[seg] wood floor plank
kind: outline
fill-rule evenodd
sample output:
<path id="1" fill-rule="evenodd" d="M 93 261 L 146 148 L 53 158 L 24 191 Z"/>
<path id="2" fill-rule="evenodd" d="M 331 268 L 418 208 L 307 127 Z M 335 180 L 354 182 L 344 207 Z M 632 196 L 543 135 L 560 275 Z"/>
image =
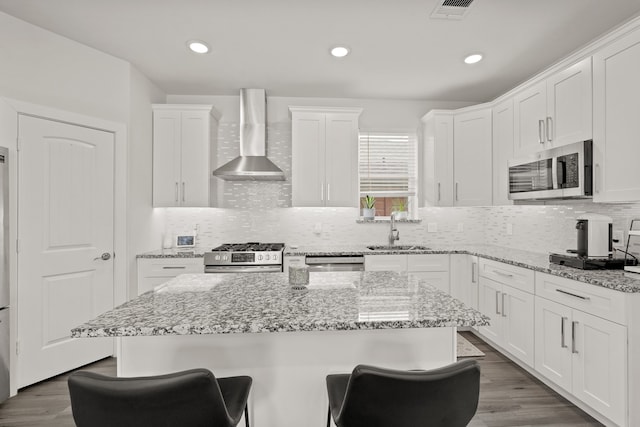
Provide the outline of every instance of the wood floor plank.
<path id="1" fill-rule="evenodd" d="M 519 367 L 473 334 L 468 332 L 463 332 L 464 337 L 486 354 L 478 359 L 481 366 L 481 388 L 478 412 L 468 427 L 536 427 L 540 426 L 559 427 L 598 427 L 603 425 L 598 422 Z M 18 395 L 0 405 L 0 427 L 75 427 L 72 417 L 68 393 L 67 382 L 68 374 L 64 374 L 21 390 Z M 108 375 L 116 375 L 116 361 L 111 357 L 82 368 L 88 370 Z M 322 421 L 309 423 L 309 425 L 322 425 Z"/>

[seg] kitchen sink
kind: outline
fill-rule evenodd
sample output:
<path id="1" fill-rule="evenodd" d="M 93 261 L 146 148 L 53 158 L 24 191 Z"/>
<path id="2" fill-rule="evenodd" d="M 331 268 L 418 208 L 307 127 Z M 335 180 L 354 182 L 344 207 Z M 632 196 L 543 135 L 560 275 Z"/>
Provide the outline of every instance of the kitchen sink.
<path id="1" fill-rule="evenodd" d="M 377 251 L 394 251 L 423 250 L 429 250 L 430 248 L 425 246 L 419 245 L 372 245 L 366 247 L 370 250 Z"/>

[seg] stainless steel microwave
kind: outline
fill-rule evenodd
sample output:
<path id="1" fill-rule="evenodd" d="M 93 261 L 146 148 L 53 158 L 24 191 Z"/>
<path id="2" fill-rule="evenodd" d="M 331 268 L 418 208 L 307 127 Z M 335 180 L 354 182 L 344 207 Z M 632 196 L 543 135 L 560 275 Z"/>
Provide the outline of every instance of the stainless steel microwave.
<path id="1" fill-rule="evenodd" d="M 515 159 L 508 162 L 509 189 L 509 199 L 513 200 L 591 197 L 593 180 L 593 145 L 591 139 L 539 152 L 525 158 Z"/>

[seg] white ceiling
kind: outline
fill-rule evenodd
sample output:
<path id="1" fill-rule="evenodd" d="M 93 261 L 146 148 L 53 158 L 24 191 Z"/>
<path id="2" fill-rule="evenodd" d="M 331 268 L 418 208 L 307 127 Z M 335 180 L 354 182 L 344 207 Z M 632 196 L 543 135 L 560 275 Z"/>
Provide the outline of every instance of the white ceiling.
<path id="1" fill-rule="evenodd" d="M 334 97 L 343 98 L 381 98 L 481 102 L 493 99 L 612 28 L 640 13 L 640 0 L 475 0 L 463 21 L 429 19 L 438 0 L 0 0 L 0 10 L 14 16 L 130 62 L 169 94 L 236 95 L 241 87 L 264 87 L 270 96 Z M 188 39 L 201 39 L 212 45 L 212 53 L 196 56 L 185 49 Z M 353 53 L 344 59 L 333 59 L 327 52 L 335 44 L 347 44 Z M 461 61 L 470 52 L 483 52 L 486 60 L 472 67 Z"/>

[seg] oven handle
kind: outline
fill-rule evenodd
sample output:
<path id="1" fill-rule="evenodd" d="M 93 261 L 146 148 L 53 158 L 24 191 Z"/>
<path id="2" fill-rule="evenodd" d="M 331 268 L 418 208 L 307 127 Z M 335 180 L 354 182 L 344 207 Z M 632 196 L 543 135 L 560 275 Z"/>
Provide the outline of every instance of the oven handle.
<path id="1" fill-rule="evenodd" d="M 205 273 L 253 273 L 276 272 L 282 272 L 282 265 L 274 265 L 272 266 L 249 266 L 245 267 L 237 266 L 228 267 L 222 266 L 205 266 Z"/>

